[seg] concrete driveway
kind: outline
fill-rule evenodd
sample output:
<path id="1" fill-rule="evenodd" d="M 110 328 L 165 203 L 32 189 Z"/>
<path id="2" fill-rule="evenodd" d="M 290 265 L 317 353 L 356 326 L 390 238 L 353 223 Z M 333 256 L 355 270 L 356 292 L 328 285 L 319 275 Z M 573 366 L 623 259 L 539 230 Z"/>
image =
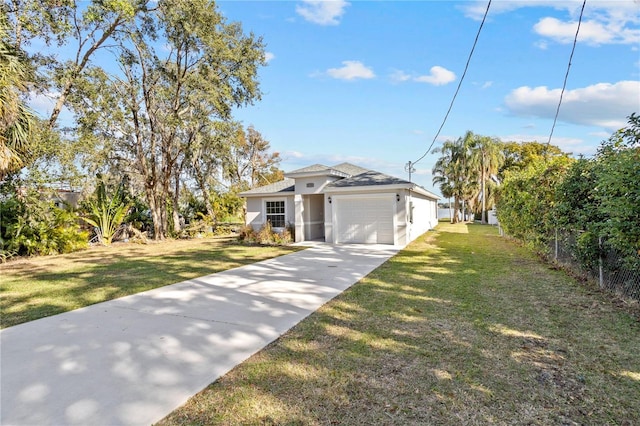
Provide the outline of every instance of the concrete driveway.
<path id="1" fill-rule="evenodd" d="M 365 276 L 397 252 L 398 247 L 373 245 L 336 245 L 320 244 L 305 250 L 273 259 L 114 300 L 8 328 L 0 331 L 0 425 L 149 425 L 159 420 L 184 403 L 193 395 L 274 340 L 322 305 Z"/>

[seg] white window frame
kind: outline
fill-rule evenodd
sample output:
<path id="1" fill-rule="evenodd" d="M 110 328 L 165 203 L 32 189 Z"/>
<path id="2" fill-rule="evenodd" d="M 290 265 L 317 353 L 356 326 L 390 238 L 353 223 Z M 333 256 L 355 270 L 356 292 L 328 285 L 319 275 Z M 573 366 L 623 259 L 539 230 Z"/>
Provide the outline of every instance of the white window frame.
<path id="1" fill-rule="evenodd" d="M 286 223 L 287 217 L 287 204 L 285 199 L 277 198 L 279 199 L 264 199 L 264 216 L 265 218 L 264 223 L 266 224 L 269 220 L 269 216 L 276 215 L 283 215 L 283 226 L 274 226 L 272 221 L 272 227 L 275 229 L 282 229 L 286 228 L 287 222 Z M 268 203 L 272 203 L 274 202 L 279 202 L 283 203 L 283 213 L 268 213 Z"/>

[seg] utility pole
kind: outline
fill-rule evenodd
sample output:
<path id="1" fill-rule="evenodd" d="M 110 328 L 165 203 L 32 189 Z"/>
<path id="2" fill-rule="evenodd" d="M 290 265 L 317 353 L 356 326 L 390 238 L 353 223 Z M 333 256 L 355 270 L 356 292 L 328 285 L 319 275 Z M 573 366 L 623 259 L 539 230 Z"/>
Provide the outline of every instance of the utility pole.
<path id="1" fill-rule="evenodd" d="M 412 161 L 408 161 L 405 166 L 405 171 L 408 172 L 409 176 L 409 180 L 411 183 L 411 177 L 412 173 L 416 171 L 415 167 L 413 167 L 413 165 Z"/>

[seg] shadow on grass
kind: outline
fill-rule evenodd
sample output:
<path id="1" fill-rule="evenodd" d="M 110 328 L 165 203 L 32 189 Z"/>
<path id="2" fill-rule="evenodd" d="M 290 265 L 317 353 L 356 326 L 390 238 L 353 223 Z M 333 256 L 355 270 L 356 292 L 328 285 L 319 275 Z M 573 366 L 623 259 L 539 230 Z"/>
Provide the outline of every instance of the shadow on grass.
<path id="1" fill-rule="evenodd" d="M 64 261 L 70 265 L 59 272 L 49 272 L 58 268 L 56 264 L 61 261 L 62 256 L 38 259 L 40 264 L 26 261 L 5 265 L 5 278 L 2 286 L 4 294 L 0 303 L 1 316 L 0 321 L 2 328 L 53 315 L 97 303 L 129 295 L 194 278 L 253 263 L 275 256 L 291 253 L 300 250 L 294 247 L 265 247 L 244 245 L 230 239 L 218 239 L 210 242 L 200 242 L 197 248 L 174 251 L 168 246 L 165 252 L 151 253 L 143 247 L 127 246 L 80 252 L 65 256 Z"/>
<path id="2" fill-rule="evenodd" d="M 549 270 L 525 250 L 497 236 L 495 228 L 476 225 L 458 225 L 449 232 L 441 225 L 434 241 L 430 236 L 415 242 L 357 284 L 300 323 L 272 345 L 229 373 L 159 424 L 574 424 L 634 424 L 640 420 L 640 330 L 636 322 L 556 270 Z"/>

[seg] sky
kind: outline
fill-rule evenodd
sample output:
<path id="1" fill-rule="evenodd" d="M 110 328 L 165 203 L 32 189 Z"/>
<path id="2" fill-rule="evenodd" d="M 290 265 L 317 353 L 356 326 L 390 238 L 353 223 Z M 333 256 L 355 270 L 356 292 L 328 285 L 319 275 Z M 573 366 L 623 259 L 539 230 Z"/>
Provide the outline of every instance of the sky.
<path id="1" fill-rule="evenodd" d="M 241 22 L 244 30 L 264 38 L 268 65 L 260 70 L 261 100 L 234 113 L 246 126 L 253 125 L 282 157 L 281 169 L 288 171 L 318 163 L 330 166 L 346 161 L 408 180 L 405 163 L 421 158 L 433 142 L 457 88 L 487 6 L 488 1 L 384 1 L 307 0 L 301 1 L 220 1 L 217 7 L 231 21 Z M 455 103 L 433 147 L 439 147 L 444 140 L 460 138 L 467 130 L 506 141 L 548 141 L 567 69 L 583 1 L 519 1 L 493 0 Z M 626 117 L 640 110 L 640 1 L 587 1 L 558 119 L 551 143 L 575 155 L 592 156 L 601 142 L 626 124 Z M 432 183 L 431 169 L 439 155 L 429 153 L 415 165 L 412 181 L 438 194 Z"/>

